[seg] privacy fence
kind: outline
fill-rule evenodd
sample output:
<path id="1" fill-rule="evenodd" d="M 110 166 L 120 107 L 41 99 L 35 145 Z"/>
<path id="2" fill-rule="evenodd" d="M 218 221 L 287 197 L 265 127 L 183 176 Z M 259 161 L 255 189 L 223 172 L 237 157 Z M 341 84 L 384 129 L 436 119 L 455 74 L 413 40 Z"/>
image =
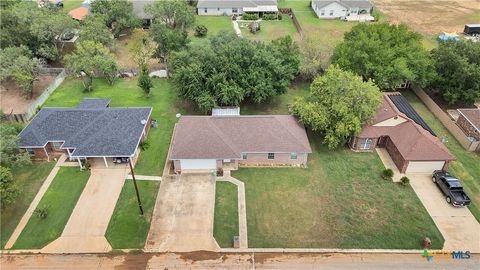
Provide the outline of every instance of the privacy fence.
<path id="1" fill-rule="evenodd" d="M 415 93 L 429 109 L 433 113 L 437 119 L 439 119 L 442 123 L 447 129 L 467 151 L 475 151 L 476 149 L 480 149 L 480 141 L 471 141 L 454 121 L 454 120 L 449 117 L 448 114 L 443 111 L 421 88 L 417 87 L 412 88 Z"/>
<path id="2" fill-rule="evenodd" d="M 280 12 L 283 14 L 285 14 L 291 17 L 296 30 L 300 36 L 301 39 L 305 38 L 304 37 L 304 33 L 302 28 L 299 22 L 292 9 L 290 8 L 280 8 Z"/>

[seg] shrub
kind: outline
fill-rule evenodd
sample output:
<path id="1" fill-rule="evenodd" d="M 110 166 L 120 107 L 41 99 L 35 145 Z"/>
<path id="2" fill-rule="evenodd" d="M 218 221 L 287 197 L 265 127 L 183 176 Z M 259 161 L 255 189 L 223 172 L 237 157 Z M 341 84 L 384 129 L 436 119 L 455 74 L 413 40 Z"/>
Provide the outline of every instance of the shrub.
<path id="1" fill-rule="evenodd" d="M 140 143 L 140 148 L 143 152 L 144 151 L 148 149 L 150 145 L 147 141 L 144 141 Z"/>
<path id="2" fill-rule="evenodd" d="M 402 185 L 406 186 L 408 185 L 410 181 L 408 177 L 404 176 L 400 179 Z"/>
<path id="3" fill-rule="evenodd" d="M 278 17 L 274 14 L 266 14 L 261 18 L 264 20 L 276 20 L 277 18 Z"/>
<path id="4" fill-rule="evenodd" d="M 17 198 L 19 194 L 19 191 L 17 187 L 14 182 L 13 176 L 10 169 L 6 167 L 0 167 L 0 198 L 1 206 L 3 207 L 7 205 L 12 204 Z"/>
<path id="5" fill-rule="evenodd" d="M 279 12 L 277 16 L 278 21 L 279 20 L 282 20 L 283 16 L 283 14 Z"/>
<path id="6" fill-rule="evenodd" d="M 242 19 L 245 20 L 258 20 L 258 15 L 256 14 L 248 14 L 246 13 L 242 15 Z"/>
<path id="7" fill-rule="evenodd" d="M 382 171 L 382 175 L 383 179 L 387 180 L 391 180 L 394 174 L 393 170 L 391 169 L 386 169 Z"/>
<path id="8" fill-rule="evenodd" d="M 195 28 L 195 36 L 198 37 L 205 37 L 207 34 L 208 30 L 206 26 L 202 25 L 197 25 Z"/>
<path id="9" fill-rule="evenodd" d="M 48 214 L 48 210 L 45 206 L 44 208 L 37 208 L 34 212 L 34 213 L 39 219 L 43 219 L 42 220 L 47 218 Z"/>
<path id="10" fill-rule="evenodd" d="M 88 170 L 86 171 L 90 170 L 91 166 L 91 164 L 89 160 L 85 159 L 86 160 L 82 160 L 82 165 L 84 168 L 84 170 Z"/>

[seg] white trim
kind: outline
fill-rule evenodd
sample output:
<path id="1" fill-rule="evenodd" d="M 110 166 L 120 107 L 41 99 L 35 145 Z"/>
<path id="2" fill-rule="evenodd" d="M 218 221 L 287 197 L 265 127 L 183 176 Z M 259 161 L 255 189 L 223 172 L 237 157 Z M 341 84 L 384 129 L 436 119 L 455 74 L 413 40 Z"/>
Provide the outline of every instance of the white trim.
<path id="1" fill-rule="evenodd" d="M 103 158 L 106 168 L 108 168 L 108 163 L 105 156 Z"/>
<path id="2" fill-rule="evenodd" d="M 81 169 L 83 169 L 82 162 L 81 164 L 80 157 L 77 157 L 77 160 Z"/>
<path id="3" fill-rule="evenodd" d="M 43 147 L 45 153 L 47 157 L 47 161 L 50 161 L 50 159 L 47 151 L 45 147 Z"/>

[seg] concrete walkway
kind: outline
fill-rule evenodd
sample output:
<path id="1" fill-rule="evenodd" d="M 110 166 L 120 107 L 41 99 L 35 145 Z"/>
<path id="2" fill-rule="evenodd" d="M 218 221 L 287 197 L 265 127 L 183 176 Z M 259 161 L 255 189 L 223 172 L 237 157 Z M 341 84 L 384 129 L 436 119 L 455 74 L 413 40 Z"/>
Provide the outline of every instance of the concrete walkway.
<path id="1" fill-rule="evenodd" d="M 218 180 L 221 181 L 227 181 L 237 186 L 238 198 L 238 207 L 239 223 L 239 227 L 240 249 L 247 249 L 248 247 L 247 219 L 246 212 L 246 207 L 245 188 L 244 183 L 235 178 L 231 176 L 230 171 L 224 171 L 224 177 Z"/>
<path id="2" fill-rule="evenodd" d="M 92 169 L 90 177 L 69 219 L 60 237 L 42 249 L 41 251 L 45 253 L 72 253 L 95 252 L 109 252 L 112 248 L 104 236 L 106 232 L 110 219 L 123 186 L 128 171 L 126 167 L 112 169 Z"/>
<path id="3" fill-rule="evenodd" d="M 10 249 L 14 244 L 20 235 L 34 211 L 37 207 L 41 199 L 44 195 L 47 190 L 58 172 L 62 163 L 63 163 L 66 157 L 65 155 L 62 155 L 57 162 L 55 166 L 45 180 L 42 185 L 32 202 L 13 232 L 5 246 L 5 249 Z"/>
<path id="4" fill-rule="evenodd" d="M 200 250 L 217 251 L 220 249 L 213 236 L 213 227 L 215 200 L 215 177 L 211 174 L 206 173 L 200 174 L 188 174 L 184 173 L 174 177 L 165 177 L 161 183 L 153 214 L 150 228 L 145 247 L 146 252 L 164 252 L 173 251 L 186 252 Z"/>
<path id="5" fill-rule="evenodd" d="M 398 181 L 403 176 L 407 176 L 410 180 L 410 184 L 416 194 L 432 218 L 437 227 L 440 231 L 445 240 L 443 250 L 456 250 L 469 251 L 473 253 L 480 253 L 480 225 L 471 213 L 468 208 L 456 208 L 446 202 L 444 195 L 436 185 L 432 182 L 430 174 L 400 174 L 390 157 L 385 149 L 377 148 L 376 150 L 385 166 L 393 170 L 395 174 L 394 181 Z"/>
<path id="6" fill-rule="evenodd" d="M 162 179 L 162 177 L 158 176 L 153 176 L 139 175 L 135 175 L 135 179 L 138 180 L 142 180 L 157 181 L 161 181 Z M 132 175 L 128 174 L 126 179 L 133 179 Z"/>

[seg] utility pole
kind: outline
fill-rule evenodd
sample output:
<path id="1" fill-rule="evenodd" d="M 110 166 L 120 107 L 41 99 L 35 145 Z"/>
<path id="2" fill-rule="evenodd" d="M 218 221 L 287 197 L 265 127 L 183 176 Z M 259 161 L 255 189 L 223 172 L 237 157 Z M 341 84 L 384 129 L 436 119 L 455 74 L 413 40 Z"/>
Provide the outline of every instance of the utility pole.
<path id="1" fill-rule="evenodd" d="M 140 211 L 141 215 L 143 215 L 144 214 L 142 205 L 138 189 L 134 173 L 133 166 L 131 160 L 131 158 L 129 158 L 129 164 L 133 181 L 136 193 L 138 204 Z"/>

